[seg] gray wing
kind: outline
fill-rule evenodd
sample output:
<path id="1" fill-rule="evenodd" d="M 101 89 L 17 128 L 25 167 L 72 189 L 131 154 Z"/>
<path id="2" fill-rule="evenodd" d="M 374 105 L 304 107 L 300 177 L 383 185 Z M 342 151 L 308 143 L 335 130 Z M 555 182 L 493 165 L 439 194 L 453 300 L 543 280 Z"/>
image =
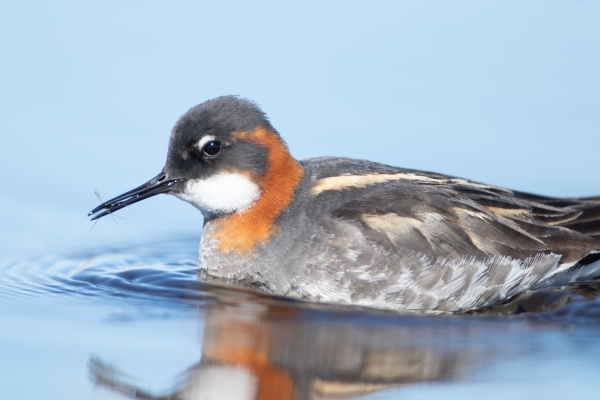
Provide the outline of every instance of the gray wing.
<path id="1" fill-rule="evenodd" d="M 360 191 L 331 211 L 336 218 L 351 219 L 361 224 L 365 233 L 382 246 L 409 249 L 430 257 L 454 258 L 472 255 L 479 259 L 491 256 L 507 256 L 521 260 L 539 253 L 561 254 L 564 262 L 574 262 L 586 256 L 592 251 L 600 249 L 600 202 L 595 199 L 557 199 L 538 196 L 497 188 L 447 182 L 439 184 L 397 181 L 377 184 L 364 188 L 352 190 Z"/>
<path id="2" fill-rule="evenodd" d="M 438 174 L 397 168 L 359 160 L 324 158 L 312 160 L 312 166 L 320 172 L 314 176 L 313 194 L 318 203 L 334 205 L 329 212 L 336 218 L 360 224 L 370 240 L 384 247 L 408 249 L 431 258 L 442 257 L 453 259 L 469 255 L 481 259 L 492 256 L 508 256 L 515 259 L 523 259 L 541 253 L 561 254 L 563 263 L 575 262 L 600 248 L 600 198 L 578 199 L 558 199 L 519 192 Z M 371 184 L 351 178 L 369 176 L 373 177 Z M 315 192 L 316 186 L 327 189 Z M 390 179 L 377 179 L 382 176 Z"/>

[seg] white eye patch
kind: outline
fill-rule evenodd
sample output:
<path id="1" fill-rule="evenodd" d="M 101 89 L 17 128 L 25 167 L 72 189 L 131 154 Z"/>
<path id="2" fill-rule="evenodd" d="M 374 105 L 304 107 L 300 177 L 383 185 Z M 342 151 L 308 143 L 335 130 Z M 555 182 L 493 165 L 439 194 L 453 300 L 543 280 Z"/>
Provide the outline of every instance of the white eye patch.
<path id="1" fill-rule="evenodd" d="M 246 177 L 239 173 L 220 173 L 205 179 L 195 179 L 187 181 L 184 192 L 174 193 L 177 197 L 191 204 L 200 210 L 206 218 L 212 214 L 238 212 L 242 211 L 250 207 L 260 196 L 261 192 L 259 186 Z"/>
<path id="2" fill-rule="evenodd" d="M 212 135 L 205 135 L 207 136 L 204 136 L 198 141 L 197 146 L 202 152 L 202 150 L 205 144 L 216 139 L 216 137 Z"/>

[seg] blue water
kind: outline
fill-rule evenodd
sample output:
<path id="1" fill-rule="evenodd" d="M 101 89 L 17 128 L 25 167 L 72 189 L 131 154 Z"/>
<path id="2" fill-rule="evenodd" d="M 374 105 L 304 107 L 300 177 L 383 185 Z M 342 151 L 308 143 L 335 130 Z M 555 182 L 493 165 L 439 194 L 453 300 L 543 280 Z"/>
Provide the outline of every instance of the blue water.
<path id="1" fill-rule="evenodd" d="M 423 316 L 338 306 L 309 304 L 205 285 L 196 279 L 197 237 L 127 246 L 6 260 L 0 264 L 0 377 L 1 398 L 22 399 L 112 399 L 169 397 L 183 399 L 218 398 L 242 398 L 239 391 L 243 389 L 256 394 L 260 387 L 273 391 L 261 396 L 331 399 L 350 398 L 376 399 L 483 398 L 546 399 L 589 396 L 600 389 L 600 304 L 594 287 L 562 288 L 563 304 L 551 306 L 552 311 L 501 315 L 496 312 L 481 315 Z"/>
<path id="2" fill-rule="evenodd" d="M 314 306 L 208 287 L 197 282 L 195 274 L 202 217 L 198 211 L 170 196 L 154 196 L 92 226 L 84 216 L 99 203 L 94 188 L 108 199 L 147 181 L 163 168 L 169 133 L 178 117 L 195 104 L 219 95 L 239 94 L 259 102 L 298 159 L 328 155 L 361 158 L 404 167 L 440 172 L 524 191 L 554 196 L 590 196 L 599 194 L 598 157 L 600 118 L 600 3 L 591 1 L 413 2 L 404 1 L 202 2 L 127 1 L 126 2 L 31 1 L 0 2 L 0 112 L 2 184 L 0 207 L 0 399 L 123 399 L 133 393 L 191 399 L 194 382 L 229 390 L 248 377 L 240 364 L 223 384 L 210 367 L 231 365 L 231 357 L 262 359 L 264 377 L 288 377 L 297 392 L 322 399 L 364 396 L 368 398 L 516 399 L 598 397 L 599 304 L 594 288 L 565 288 L 522 303 L 530 312 L 512 316 L 487 314 L 450 317 L 409 316 L 342 307 Z M 195 237 L 176 237 L 187 231 Z"/>

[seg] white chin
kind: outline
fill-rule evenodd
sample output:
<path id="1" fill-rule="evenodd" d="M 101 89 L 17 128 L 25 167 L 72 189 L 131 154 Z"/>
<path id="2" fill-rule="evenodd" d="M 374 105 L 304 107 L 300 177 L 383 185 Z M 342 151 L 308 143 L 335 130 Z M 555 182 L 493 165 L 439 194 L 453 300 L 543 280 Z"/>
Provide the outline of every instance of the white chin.
<path id="1" fill-rule="evenodd" d="M 177 197 L 191 204 L 200 210 L 205 217 L 216 214 L 236 212 L 240 212 L 249 208 L 260 196 L 260 190 L 259 186 L 246 177 L 236 173 L 220 173 L 206 179 L 198 179 L 188 180 L 186 184 L 184 192 L 174 193 Z"/>

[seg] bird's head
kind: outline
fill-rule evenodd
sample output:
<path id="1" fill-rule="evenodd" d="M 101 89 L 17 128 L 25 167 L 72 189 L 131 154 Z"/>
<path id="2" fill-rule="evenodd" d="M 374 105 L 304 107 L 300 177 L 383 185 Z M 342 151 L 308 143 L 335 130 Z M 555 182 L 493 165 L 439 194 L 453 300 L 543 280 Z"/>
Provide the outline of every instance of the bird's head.
<path id="1" fill-rule="evenodd" d="M 254 102 L 234 96 L 222 96 L 197 105 L 184 114 L 175 124 L 170 137 L 166 164 L 161 173 L 146 183 L 96 207 L 89 215 L 94 220 L 134 203 L 161 193 L 172 194 L 198 208 L 207 219 L 227 214 L 243 212 L 257 202 L 265 192 L 270 192 L 270 197 L 276 201 L 280 187 L 286 187 L 286 182 L 281 182 L 289 175 L 290 169 L 301 170 L 298 163 L 292 158 L 285 144 L 271 124 L 263 111 Z M 300 175 L 295 172 L 293 186 L 297 185 Z"/>

